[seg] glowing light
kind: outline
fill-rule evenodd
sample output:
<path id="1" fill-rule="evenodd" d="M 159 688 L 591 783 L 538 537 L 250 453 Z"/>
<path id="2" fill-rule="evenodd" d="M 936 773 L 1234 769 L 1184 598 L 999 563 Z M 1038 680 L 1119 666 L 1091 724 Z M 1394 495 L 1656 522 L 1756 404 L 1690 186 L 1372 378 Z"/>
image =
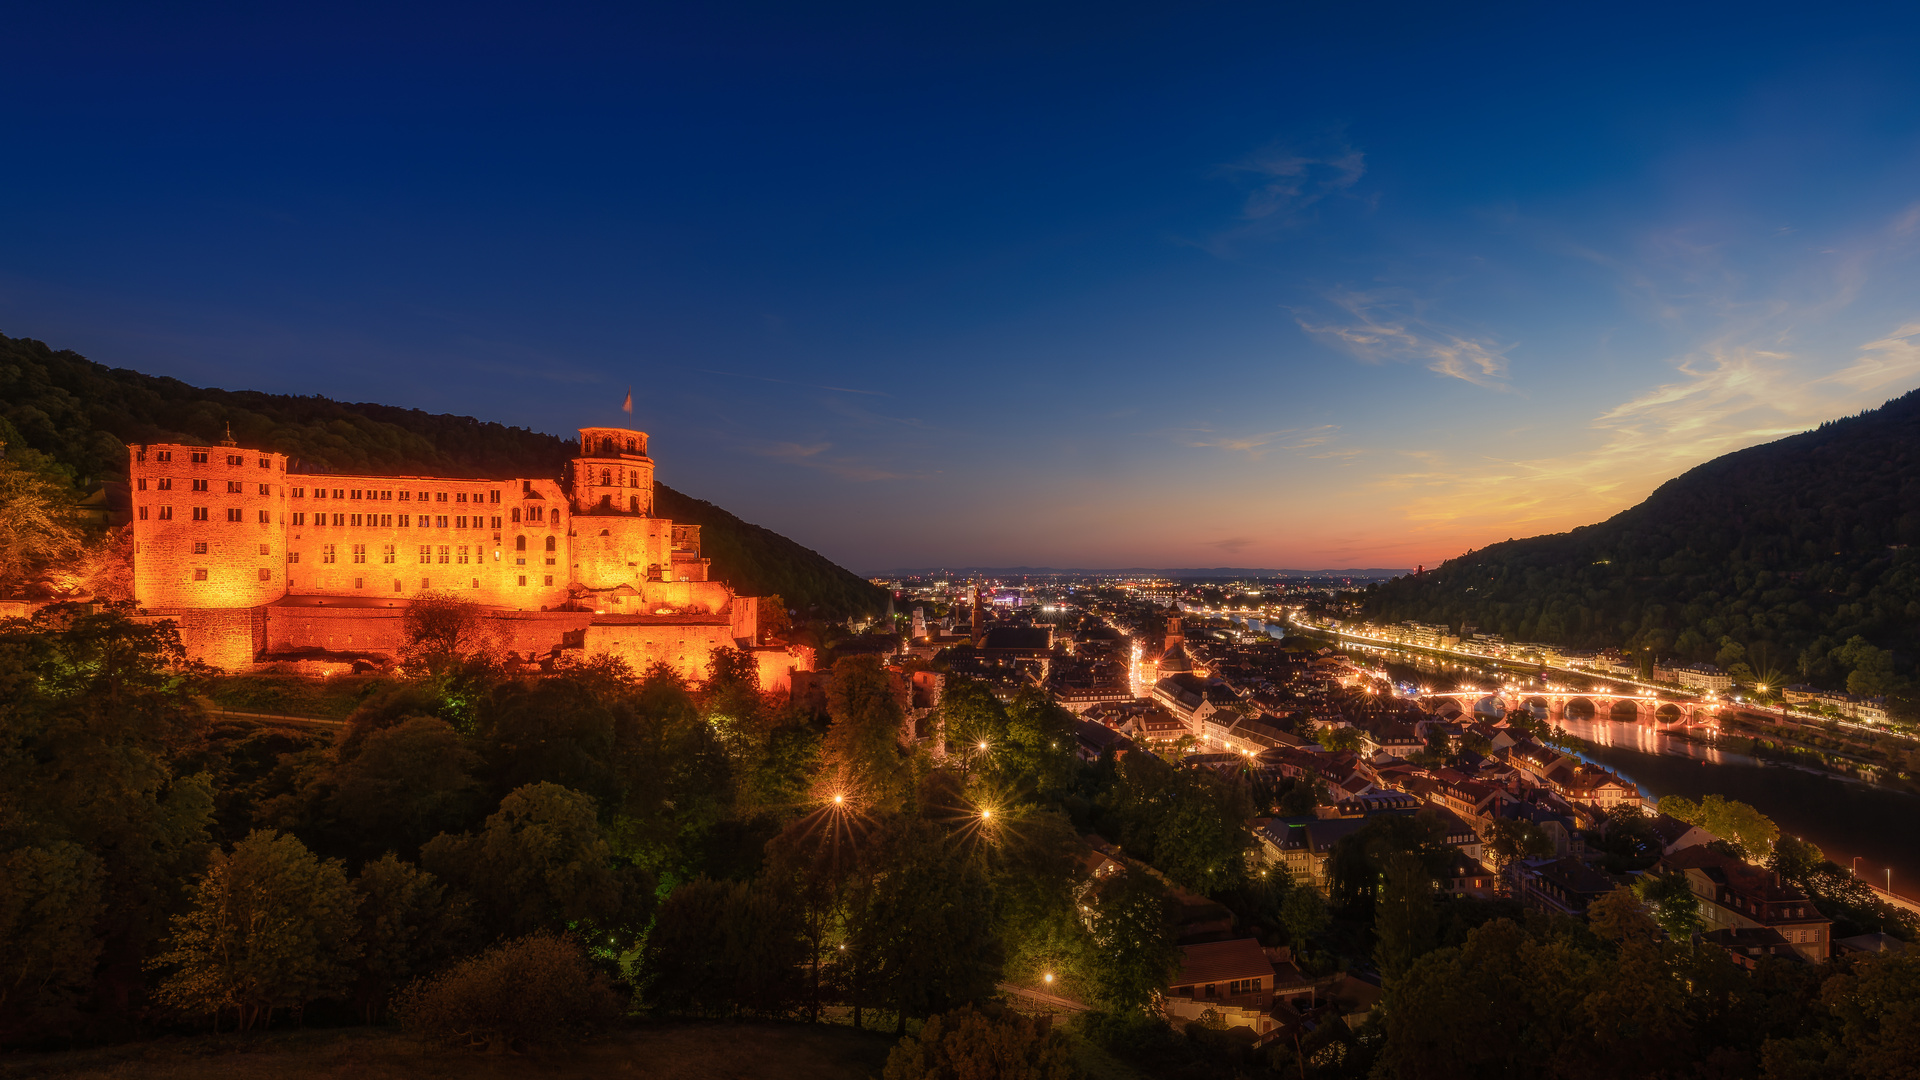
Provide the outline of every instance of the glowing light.
<path id="1" fill-rule="evenodd" d="M 988 749 L 988 744 L 985 740 L 978 743 L 978 750 L 984 751 Z"/>
<path id="2" fill-rule="evenodd" d="M 833 796 L 833 802 L 837 805 L 842 805 L 845 801 L 845 794 L 837 794 Z"/>
<path id="3" fill-rule="evenodd" d="M 992 816 L 992 811 L 988 808 L 984 808 L 980 811 L 982 820 L 990 820 Z"/>
<path id="4" fill-rule="evenodd" d="M 1053 976 L 1050 972 L 1043 975 L 1043 981 L 1050 985 L 1053 981 Z"/>

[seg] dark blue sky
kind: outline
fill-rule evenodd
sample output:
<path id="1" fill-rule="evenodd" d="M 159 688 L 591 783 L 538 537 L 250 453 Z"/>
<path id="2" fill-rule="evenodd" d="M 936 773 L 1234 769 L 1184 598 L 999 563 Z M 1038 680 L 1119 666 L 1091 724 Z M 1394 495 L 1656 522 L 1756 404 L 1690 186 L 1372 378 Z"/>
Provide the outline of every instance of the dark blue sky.
<path id="1" fill-rule="evenodd" d="M 1920 383 L 1920 35 L 1892 5 L 1424 8 L 1336 5 L 420 6 L 104 6 L 13 5 L 0 77 L 0 331 L 191 382 L 404 404 L 556 430 L 613 420 L 629 382 L 665 479 L 865 570 L 943 562 L 1078 565 L 1403 565 L 1606 516 L 1697 461 L 1884 400 Z"/>

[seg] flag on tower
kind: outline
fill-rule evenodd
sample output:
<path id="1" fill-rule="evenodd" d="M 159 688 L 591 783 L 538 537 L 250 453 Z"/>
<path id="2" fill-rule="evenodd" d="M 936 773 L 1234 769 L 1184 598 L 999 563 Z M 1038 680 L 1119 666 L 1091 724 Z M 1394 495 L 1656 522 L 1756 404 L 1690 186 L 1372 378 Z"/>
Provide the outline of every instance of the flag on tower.
<path id="1" fill-rule="evenodd" d="M 629 418 L 631 418 L 633 409 L 633 403 L 631 387 L 629 387 L 622 408 Z"/>

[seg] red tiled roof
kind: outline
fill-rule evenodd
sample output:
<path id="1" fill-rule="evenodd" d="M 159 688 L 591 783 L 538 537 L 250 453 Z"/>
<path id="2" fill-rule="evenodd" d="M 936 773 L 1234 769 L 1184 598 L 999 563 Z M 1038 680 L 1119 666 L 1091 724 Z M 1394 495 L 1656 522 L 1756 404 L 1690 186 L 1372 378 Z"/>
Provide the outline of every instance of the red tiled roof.
<path id="1" fill-rule="evenodd" d="M 1276 970 L 1256 940 L 1250 938 L 1181 946 L 1181 972 L 1175 985 L 1183 986 L 1225 982 L 1258 977 L 1269 980 L 1265 985 L 1271 986 Z"/>

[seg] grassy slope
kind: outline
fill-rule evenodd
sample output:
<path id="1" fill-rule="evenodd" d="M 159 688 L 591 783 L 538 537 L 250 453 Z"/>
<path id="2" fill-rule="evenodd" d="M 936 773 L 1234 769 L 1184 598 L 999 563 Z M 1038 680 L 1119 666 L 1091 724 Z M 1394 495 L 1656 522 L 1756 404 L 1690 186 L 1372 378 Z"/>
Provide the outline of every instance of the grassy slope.
<path id="1" fill-rule="evenodd" d="M 472 477 L 560 476 L 575 447 L 573 440 L 470 418 L 367 403 L 343 403 L 324 398 L 198 388 L 173 379 L 104 367 L 69 351 L 53 351 L 41 342 L 0 336 L 0 439 L 50 455 L 82 490 L 125 476 L 126 443 L 169 440 L 214 443 L 230 425 L 237 442 L 287 453 L 303 470 Z M 880 610 L 885 593 L 808 548 L 664 485 L 657 485 L 657 510 L 671 519 L 700 525 L 713 572 L 744 595 L 781 595 L 791 606 L 829 616 Z"/>
<path id="2" fill-rule="evenodd" d="M 138 1077 L 147 1080 L 331 1080 L 505 1080 L 524 1077 L 577 1078 L 645 1077 L 649 1080 L 732 1080 L 743 1076 L 788 1080 L 866 1080 L 881 1074 L 893 1037 L 839 1026 L 760 1023 L 672 1023 L 646 1027 L 593 1040 L 570 1052 L 538 1055 L 497 1055 L 427 1046 L 392 1030 L 307 1031 L 261 1036 L 202 1036 L 59 1054 L 29 1054 L 0 1057 L 0 1080 L 52 1077 L 79 1080 Z"/>

